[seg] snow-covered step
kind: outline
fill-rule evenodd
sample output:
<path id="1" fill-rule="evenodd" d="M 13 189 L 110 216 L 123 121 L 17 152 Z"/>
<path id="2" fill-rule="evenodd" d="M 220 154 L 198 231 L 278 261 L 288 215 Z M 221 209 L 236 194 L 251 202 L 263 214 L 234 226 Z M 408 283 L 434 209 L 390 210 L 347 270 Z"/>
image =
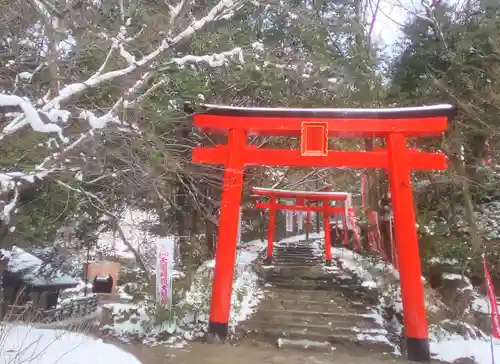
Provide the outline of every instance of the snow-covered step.
<path id="1" fill-rule="evenodd" d="M 343 315 L 333 316 L 315 316 L 311 315 L 295 316 L 283 313 L 271 316 L 263 313 L 258 313 L 255 318 L 255 323 L 260 326 L 266 326 L 266 322 L 272 321 L 274 327 L 277 327 L 289 329 L 300 329 L 312 332 L 327 334 L 341 330 L 351 330 L 356 327 L 358 329 L 362 331 L 369 330 L 378 330 L 383 328 L 375 322 L 361 316 L 354 318 L 341 317 Z"/>
<path id="2" fill-rule="evenodd" d="M 258 271 L 264 294 L 264 298 L 260 303 L 258 311 L 242 326 L 251 333 L 270 341 L 282 340 L 282 342 L 289 342 L 290 346 L 301 347 L 304 342 L 324 343 L 311 346 L 328 347 L 325 343 L 348 345 L 363 345 L 379 347 L 380 337 L 385 337 L 387 333 L 377 322 L 368 315 L 370 306 L 377 302 L 360 283 L 358 277 L 339 266 L 325 267 L 322 249 L 317 249 L 318 244 L 294 246 L 285 242 L 275 246 L 272 265 L 262 266 Z M 383 344 L 383 350 L 387 350 L 391 346 Z"/>
<path id="3" fill-rule="evenodd" d="M 275 251 L 309 251 L 313 252 L 314 250 L 311 244 L 307 244 L 287 245 L 281 245 L 277 244 L 273 247 Z"/>
<path id="4" fill-rule="evenodd" d="M 291 265 L 281 266 L 283 265 L 273 266 L 273 269 L 266 269 L 261 272 L 261 275 L 267 279 L 273 279 L 274 277 L 281 278 L 312 280 L 318 280 L 316 279 L 334 281 L 340 284 L 358 285 L 358 279 L 355 277 L 344 275 L 342 273 L 339 269 L 325 271 L 320 265 L 312 266 L 300 266 L 300 268 Z"/>
<path id="5" fill-rule="evenodd" d="M 316 266 L 323 265 L 323 260 L 321 259 L 302 259 L 274 258 L 272 264 L 272 266 L 276 268 L 279 267 L 291 267 L 300 265 L 301 266 L 308 266 L 312 267 Z"/>
<path id="6" fill-rule="evenodd" d="M 368 331 L 362 334 L 353 330 L 352 328 L 340 329 L 327 334 L 320 333 L 297 329 L 284 330 L 281 328 L 266 328 L 254 333 L 255 335 L 259 335 L 265 339 L 274 340 L 281 340 L 285 339 L 289 340 L 302 341 L 327 342 L 334 346 L 353 347 L 362 346 L 366 348 L 383 352 L 392 352 L 393 350 L 392 346 L 388 343 L 377 340 L 381 334 L 377 332 L 372 332 Z"/>
<path id="7" fill-rule="evenodd" d="M 323 322 L 326 320 L 329 321 L 343 322 L 347 321 L 351 322 L 354 320 L 365 320 L 374 323 L 374 327 L 378 326 L 373 320 L 373 318 L 360 316 L 361 315 L 355 314 L 344 313 L 325 311 L 302 310 L 284 309 L 270 309 L 266 308 L 259 311 L 259 314 L 263 315 L 267 315 L 276 318 L 282 316 L 288 318 L 289 315 L 297 316 L 297 319 L 309 317 L 316 317 Z"/>
<path id="8" fill-rule="evenodd" d="M 366 307 L 368 304 L 365 293 L 354 289 L 350 291 L 345 291 L 340 289 L 332 290 L 306 290 L 288 289 L 284 287 L 264 287 L 264 293 L 274 301 L 294 301 L 298 304 L 312 302 L 323 303 L 323 305 L 327 305 L 331 302 L 338 302 L 348 306 L 358 306 L 362 304 Z"/>
<path id="9" fill-rule="evenodd" d="M 261 272 L 261 276 L 271 279 L 274 277 L 289 278 L 293 279 L 296 278 L 306 278 L 315 279 L 330 276 L 336 280 L 341 279 L 342 275 L 340 274 L 334 275 L 332 274 L 337 272 L 334 270 L 325 271 L 322 266 L 318 265 L 308 266 L 283 265 L 273 266 L 273 269 L 266 269 Z M 346 278 L 351 278 L 349 277 L 343 277 Z"/>
<path id="10" fill-rule="evenodd" d="M 299 240 L 295 241 L 280 241 L 274 244 L 274 246 L 281 247 L 287 247 L 304 246 L 311 247 L 316 243 L 312 240 Z"/>
<path id="11" fill-rule="evenodd" d="M 316 259 L 321 258 L 319 255 L 300 251 L 289 251 L 279 252 L 274 251 L 273 253 L 274 257 L 281 259 L 297 259 L 301 258 L 310 259 Z"/>
<path id="12" fill-rule="evenodd" d="M 300 253 L 318 255 L 319 251 L 308 246 L 275 246 L 273 250 L 273 252 L 280 253 Z"/>
<path id="13" fill-rule="evenodd" d="M 330 309 L 335 310 L 340 313 L 346 313 L 363 314 L 368 312 L 366 303 L 360 302 L 352 302 L 348 305 L 345 304 L 345 299 L 342 297 L 337 297 L 336 299 L 328 298 L 323 301 L 315 300 L 317 301 L 297 300 L 283 300 L 279 299 L 271 300 L 267 300 L 261 304 L 261 309 L 293 310 L 291 309 L 299 307 L 303 310 L 318 312 L 327 306 Z"/>
<path id="14" fill-rule="evenodd" d="M 278 338 L 277 340 L 277 344 L 279 348 L 289 348 L 309 350 L 315 351 L 326 352 L 333 352 L 336 348 L 332 344 L 327 341 L 317 341 L 300 339 Z"/>
<path id="15" fill-rule="evenodd" d="M 293 279 L 293 280 L 276 276 L 272 277 L 268 277 L 266 281 L 273 286 L 278 288 L 299 289 L 303 289 L 323 291 L 329 291 L 337 289 L 342 289 L 339 284 L 339 281 L 333 280 L 307 279 Z M 356 296 L 356 291 L 353 291 L 353 296 Z M 349 290 L 346 287 L 345 290 Z"/>

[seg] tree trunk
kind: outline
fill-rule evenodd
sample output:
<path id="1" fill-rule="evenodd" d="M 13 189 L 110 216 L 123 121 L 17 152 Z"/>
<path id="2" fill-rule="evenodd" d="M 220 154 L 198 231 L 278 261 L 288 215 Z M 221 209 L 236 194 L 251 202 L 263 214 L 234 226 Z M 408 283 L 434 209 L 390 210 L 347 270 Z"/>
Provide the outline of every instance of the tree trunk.
<path id="1" fill-rule="evenodd" d="M 483 160 L 486 155 L 486 148 L 487 136 L 479 134 L 475 134 L 468 137 L 466 141 L 466 145 L 465 152 L 466 153 L 465 160 L 466 165 L 465 169 L 469 177 L 476 182 L 481 183 L 480 178 L 478 178 L 477 170 L 477 166 L 483 164 Z"/>
<path id="2" fill-rule="evenodd" d="M 458 130 L 452 129 L 450 137 L 450 145 L 448 157 L 455 172 L 456 172 L 457 178 L 452 179 L 451 183 L 457 183 L 462 191 L 465 213 L 465 218 L 467 225 L 467 229 L 470 235 L 472 248 L 474 252 L 478 252 L 481 248 L 481 240 L 479 236 L 475 219 L 474 212 L 473 199 L 470 190 L 469 178 L 464 164 L 461 157 L 462 155 L 462 147 L 463 143 Z"/>
<path id="3" fill-rule="evenodd" d="M 465 167 L 461 160 L 460 160 L 454 156 L 450 156 L 449 158 L 458 178 L 454 181 L 459 184 L 463 195 L 463 199 L 465 212 L 465 218 L 467 225 L 467 229 L 470 235 L 471 239 L 471 244 L 474 252 L 478 252 L 481 248 L 481 240 L 478 233 L 476 221 L 475 222 L 474 209 L 473 198 L 470 189 L 469 178 L 466 171 Z"/>
<path id="4" fill-rule="evenodd" d="M 215 227 L 213 223 L 208 219 L 205 219 L 205 239 L 208 251 L 208 253 L 212 259 L 215 257 L 216 239 Z"/>

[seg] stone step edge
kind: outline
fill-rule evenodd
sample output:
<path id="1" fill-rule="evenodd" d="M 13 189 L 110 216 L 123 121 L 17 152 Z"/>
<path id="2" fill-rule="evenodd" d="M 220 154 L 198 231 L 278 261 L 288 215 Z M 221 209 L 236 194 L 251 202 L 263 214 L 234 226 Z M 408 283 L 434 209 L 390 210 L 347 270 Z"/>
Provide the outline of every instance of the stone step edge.
<path id="1" fill-rule="evenodd" d="M 258 329 L 246 329 L 247 334 L 254 334 L 272 337 L 320 341 L 326 341 L 333 344 L 345 342 L 359 344 L 374 344 L 378 346 L 385 346 L 392 349 L 392 345 L 388 339 L 389 334 L 384 334 L 373 332 L 362 332 L 346 329 L 338 329 L 338 332 L 333 331 L 327 334 L 323 333 L 311 332 L 300 330 L 285 330 L 278 328 L 262 328 Z M 380 337 L 382 336 L 386 338 L 388 342 L 384 342 L 379 340 L 370 340 L 370 338 Z M 363 338 L 359 338 L 359 334 L 363 336 Z"/>
<path id="2" fill-rule="evenodd" d="M 295 339 L 283 338 L 281 337 L 276 340 L 278 348 L 284 348 L 288 347 L 300 349 L 313 350 L 329 351 L 330 352 L 336 349 L 330 342 L 324 341 L 319 341 L 299 339 Z"/>
<path id="3" fill-rule="evenodd" d="M 326 282 L 322 283 L 302 282 L 294 282 L 272 281 L 268 281 L 260 279 L 259 278 L 259 282 L 265 284 L 264 288 L 274 288 L 275 291 L 280 290 L 287 289 L 297 291 L 301 291 L 301 290 L 313 292 L 328 292 L 332 293 L 336 290 L 349 295 L 349 296 L 356 297 L 366 296 L 368 293 L 364 291 L 360 290 L 350 291 L 349 289 L 340 287 L 334 283 L 330 283 Z"/>
<path id="4" fill-rule="evenodd" d="M 329 325 L 319 325 L 306 323 L 284 322 L 273 322 L 269 319 L 262 319 L 260 320 L 254 320 L 250 327 L 251 329 L 254 325 L 261 329 L 267 329 L 266 326 L 270 324 L 274 326 L 285 328 L 293 328 L 302 329 L 303 332 L 307 334 L 309 329 L 312 330 L 308 332 L 314 332 L 314 330 L 323 330 L 334 333 L 340 331 L 346 331 L 358 334 L 369 335 L 386 335 L 389 333 L 384 328 L 364 329 L 358 328 L 354 322 L 351 326 Z"/>
<path id="5" fill-rule="evenodd" d="M 345 297 L 339 296 L 336 300 L 332 299 L 326 302 L 324 301 L 295 300 L 285 300 L 277 298 L 273 299 L 265 300 L 261 301 L 259 306 L 259 310 L 264 309 L 275 309 L 279 306 L 285 307 L 286 306 L 307 306 L 330 307 L 330 308 L 334 305 L 342 305 L 346 307 L 346 302 L 340 302 L 345 301 Z M 370 313 L 372 306 L 368 306 L 364 303 L 360 302 L 356 302 L 348 301 L 347 306 L 352 308 L 356 307 L 365 309 L 366 313 Z M 284 308 L 280 310 L 288 311 L 289 310 Z"/>
<path id="6" fill-rule="evenodd" d="M 281 287 L 262 287 L 264 294 L 273 294 L 273 296 L 288 295 L 293 295 L 298 297 L 305 296 L 317 296 L 321 300 L 310 302 L 325 302 L 321 299 L 330 297 L 332 299 L 340 297 L 347 299 L 351 299 L 343 294 L 345 293 L 338 290 L 336 291 L 319 291 L 316 289 L 303 289 L 304 287 L 293 288 Z M 352 291 L 354 292 L 365 293 L 358 291 Z M 280 299 L 276 297 L 275 299 Z"/>
<path id="7" fill-rule="evenodd" d="M 326 312 L 313 311 L 297 310 L 272 309 L 266 308 L 262 308 L 256 313 L 270 313 L 270 314 L 274 313 L 278 316 L 285 316 L 289 314 L 294 314 L 308 316 L 322 316 L 335 317 L 363 319 L 367 320 L 374 321 L 374 319 L 370 317 L 366 317 L 354 314 L 348 313 Z"/>

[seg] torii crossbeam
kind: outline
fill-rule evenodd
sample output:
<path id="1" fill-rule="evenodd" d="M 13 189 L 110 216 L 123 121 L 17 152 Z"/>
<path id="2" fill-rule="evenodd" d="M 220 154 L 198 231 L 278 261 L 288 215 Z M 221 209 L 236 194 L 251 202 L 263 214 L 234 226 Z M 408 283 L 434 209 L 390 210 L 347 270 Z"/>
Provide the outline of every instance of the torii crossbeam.
<path id="1" fill-rule="evenodd" d="M 222 337 L 227 337 L 235 259 L 239 209 L 241 198 L 245 165 L 377 168 L 388 168 L 393 207 L 396 241 L 400 273 L 405 332 L 407 343 L 408 359 L 415 361 L 430 361 L 429 341 L 419 253 L 410 176 L 411 169 L 446 169 L 446 160 L 444 154 L 419 152 L 407 148 L 407 137 L 438 137 L 446 130 L 449 119 L 455 115 L 457 109 L 451 105 L 440 105 L 417 107 L 378 109 L 314 109 L 246 108 L 212 105 L 203 105 L 200 113 L 194 113 L 194 125 L 207 133 L 228 134 L 227 144 L 209 148 L 194 148 L 192 162 L 224 165 L 224 182 L 220 215 L 209 325 L 209 332 Z M 356 138 L 363 137 L 380 137 L 386 140 L 387 150 L 364 151 L 329 151 L 328 137 Z M 267 149 L 249 145 L 247 139 L 248 135 L 283 136 L 301 137 L 301 150 Z"/>
<path id="2" fill-rule="evenodd" d="M 351 203 L 351 194 L 343 192 L 333 192 L 285 190 L 266 188 L 259 188 L 255 187 L 252 189 L 253 197 L 257 198 L 255 205 L 256 208 L 265 209 L 269 210 L 268 235 L 268 242 L 266 263 L 271 263 L 273 257 L 274 235 L 276 210 L 287 210 L 323 213 L 325 236 L 324 248 L 325 250 L 325 261 L 327 265 L 331 264 L 332 258 L 331 247 L 330 214 L 344 214 L 344 224 L 347 224 L 347 204 Z M 291 205 L 280 204 L 278 201 L 279 198 L 295 199 L 295 203 Z M 342 207 L 331 206 L 330 201 L 342 201 Z M 305 229 L 309 229 L 310 220 L 308 215 Z M 263 202 L 258 199 L 267 198 L 269 202 Z M 316 206 L 310 203 L 314 202 Z"/>

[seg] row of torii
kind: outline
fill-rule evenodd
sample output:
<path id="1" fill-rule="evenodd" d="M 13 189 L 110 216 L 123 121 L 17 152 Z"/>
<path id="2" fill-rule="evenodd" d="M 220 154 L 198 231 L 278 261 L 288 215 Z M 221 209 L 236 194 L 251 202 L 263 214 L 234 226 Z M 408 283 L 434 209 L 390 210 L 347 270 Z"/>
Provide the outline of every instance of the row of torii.
<path id="1" fill-rule="evenodd" d="M 266 264 L 271 264 L 273 260 L 273 250 L 275 239 L 276 213 L 281 210 L 305 213 L 305 223 L 306 241 L 311 229 L 311 212 L 323 215 L 324 235 L 324 256 L 326 265 L 330 265 L 332 261 L 331 216 L 334 215 L 337 221 L 334 225 L 339 226 L 338 222 L 341 220 L 343 244 L 347 246 L 350 242 L 349 232 L 352 232 L 353 242 L 353 250 L 358 251 L 362 249 L 359 219 L 352 201 L 352 194 L 347 192 L 333 192 L 330 186 L 317 191 L 301 191 L 254 187 L 252 191 L 252 196 L 255 200 L 255 208 L 268 210 L 268 235 Z M 365 208 L 365 212 L 368 216 L 369 221 L 368 238 L 370 248 L 380 253 L 384 259 L 391 261 L 397 269 L 397 256 L 395 252 L 392 236 L 392 217 L 389 221 L 390 253 L 382 247 L 377 213 Z M 291 203 L 283 203 L 282 199 L 287 201 L 295 200 Z"/>

